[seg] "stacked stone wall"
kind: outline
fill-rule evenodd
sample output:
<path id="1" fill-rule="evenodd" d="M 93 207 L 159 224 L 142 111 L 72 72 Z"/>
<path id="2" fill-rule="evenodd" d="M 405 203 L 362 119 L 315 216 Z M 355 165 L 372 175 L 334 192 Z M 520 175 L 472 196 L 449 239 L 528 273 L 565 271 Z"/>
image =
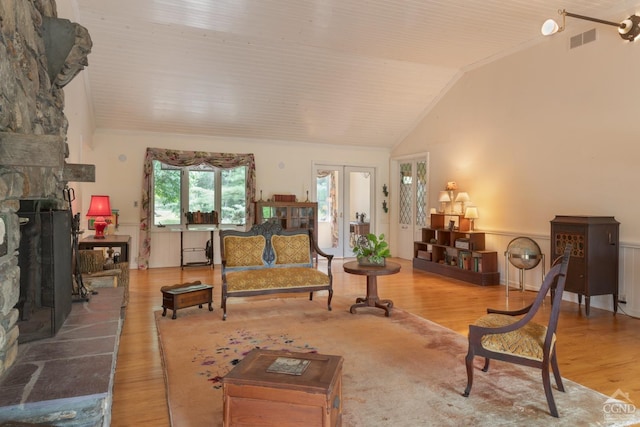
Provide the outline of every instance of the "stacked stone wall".
<path id="1" fill-rule="evenodd" d="M 56 0 L 0 0 L 0 144 L 3 136 L 11 134 L 36 135 L 58 135 L 66 142 L 67 120 L 64 114 L 64 93 L 62 88 L 51 82 L 47 72 L 47 61 L 42 31 L 43 17 L 56 17 Z M 17 213 L 21 199 L 48 199 L 62 208 L 65 204 L 62 191 L 66 183 L 62 180 L 63 167 L 44 167 L 6 164 L 6 156 L 0 156 L 0 376 L 14 363 L 17 353 L 19 329 L 17 325 L 18 311 L 15 306 L 19 299 L 20 283 L 20 273 L 18 265 L 18 251 L 20 239 L 20 225 Z"/>

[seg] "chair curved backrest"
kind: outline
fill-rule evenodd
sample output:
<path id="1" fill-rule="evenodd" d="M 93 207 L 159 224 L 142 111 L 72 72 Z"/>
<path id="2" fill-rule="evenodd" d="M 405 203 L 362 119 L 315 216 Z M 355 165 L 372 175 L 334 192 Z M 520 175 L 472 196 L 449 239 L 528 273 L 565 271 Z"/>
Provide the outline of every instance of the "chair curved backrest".
<path id="1" fill-rule="evenodd" d="M 486 314 L 469 327 L 469 347 L 466 360 L 468 383 L 463 395 L 468 397 L 473 381 L 473 360 L 475 356 L 485 357 L 484 371 L 488 371 L 490 358 L 538 368 L 542 370 L 543 383 L 551 414 L 556 417 L 558 416 L 550 385 L 549 368 L 551 364 L 558 389 L 564 391 L 557 363 L 555 350 L 556 332 L 571 251 L 571 245 L 567 245 L 560 263 L 553 266 L 547 274 L 533 303 L 521 310 L 509 311 L 488 309 Z M 551 309 L 545 326 L 532 321 L 542 305 L 548 292 L 551 291 Z"/>
<path id="2" fill-rule="evenodd" d="M 555 260 L 556 264 L 553 268 L 560 266 L 559 272 L 555 279 L 550 285 L 551 299 L 552 306 L 547 329 L 547 335 L 545 339 L 545 349 L 548 349 L 547 353 L 551 350 L 550 346 L 554 339 L 558 324 L 562 299 L 565 287 L 569 261 L 571 252 L 571 245 L 568 245 L 563 256 Z"/>

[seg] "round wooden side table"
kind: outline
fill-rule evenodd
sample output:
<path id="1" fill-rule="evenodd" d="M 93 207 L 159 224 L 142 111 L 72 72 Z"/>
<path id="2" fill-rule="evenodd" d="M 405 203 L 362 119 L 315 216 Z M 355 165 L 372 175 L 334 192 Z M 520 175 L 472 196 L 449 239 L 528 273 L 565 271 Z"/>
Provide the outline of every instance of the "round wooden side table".
<path id="1" fill-rule="evenodd" d="M 388 299 L 381 300 L 378 295 L 377 286 L 377 276 L 388 275 L 394 274 L 399 272 L 401 267 L 400 264 L 388 261 L 387 260 L 385 266 L 360 265 L 357 261 L 350 261 L 343 265 L 344 271 L 351 274 L 362 275 L 367 276 L 367 284 L 366 297 L 358 297 L 355 304 L 350 307 L 350 312 L 355 313 L 356 308 L 363 307 L 375 307 L 385 310 L 385 316 L 389 318 L 393 302 Z"/>

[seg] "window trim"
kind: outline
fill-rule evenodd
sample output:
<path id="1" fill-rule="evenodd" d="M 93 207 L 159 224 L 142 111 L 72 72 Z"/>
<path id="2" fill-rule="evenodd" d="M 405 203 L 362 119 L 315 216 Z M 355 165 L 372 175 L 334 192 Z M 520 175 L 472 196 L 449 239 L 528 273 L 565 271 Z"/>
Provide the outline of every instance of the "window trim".
<path id="1" fill-rule="evenodd" d="M 255 163 L 255 156 L 251 153 L 244 154 L 228 153 L 213 153 L 198 151 L 187 151 L 148 147 L 146 153 L 143 165 L 143 179 L 142 194 L 140 206 L 140 234 L 138 252 L 138 266 L 142 269 L 148 268 L 151 251 L 151 230 L 150 222 L 151 216 L 151 194 L 153 193 L 151 177 L 153 173 L 152 160 L 159 160 L 168 164 L 179 166 L 206 163 L 216 167 L 227 168 L 238 166 L 247 166 L 245 197 L 247 210 L 245 217 L 245 224 L 249 225 L 254 222 L 255 214 L 255 208 L 253 202 L 255 198 L 255 182 L 256 178 Z"/>

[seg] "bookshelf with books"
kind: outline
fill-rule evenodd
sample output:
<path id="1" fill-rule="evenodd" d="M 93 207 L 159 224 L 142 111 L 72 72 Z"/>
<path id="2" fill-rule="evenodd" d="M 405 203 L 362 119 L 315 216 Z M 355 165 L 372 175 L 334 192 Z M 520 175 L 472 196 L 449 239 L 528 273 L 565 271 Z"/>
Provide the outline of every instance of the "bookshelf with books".
<path id="1" fill-rule="evenodd" d="M 497 252 L 485 250 L 485 233 L 476 231 L 469 231 L 466 223 L 460 215 L 431 214 L 431 228 L 422 228 L 422 240 L 414 242 L 414 252 L 413 267 L 419 269 L 480 285 L 498 285 L 500 280 L 497 259 Z M 445 229 L 444 224 L 452 224 Z"/>

